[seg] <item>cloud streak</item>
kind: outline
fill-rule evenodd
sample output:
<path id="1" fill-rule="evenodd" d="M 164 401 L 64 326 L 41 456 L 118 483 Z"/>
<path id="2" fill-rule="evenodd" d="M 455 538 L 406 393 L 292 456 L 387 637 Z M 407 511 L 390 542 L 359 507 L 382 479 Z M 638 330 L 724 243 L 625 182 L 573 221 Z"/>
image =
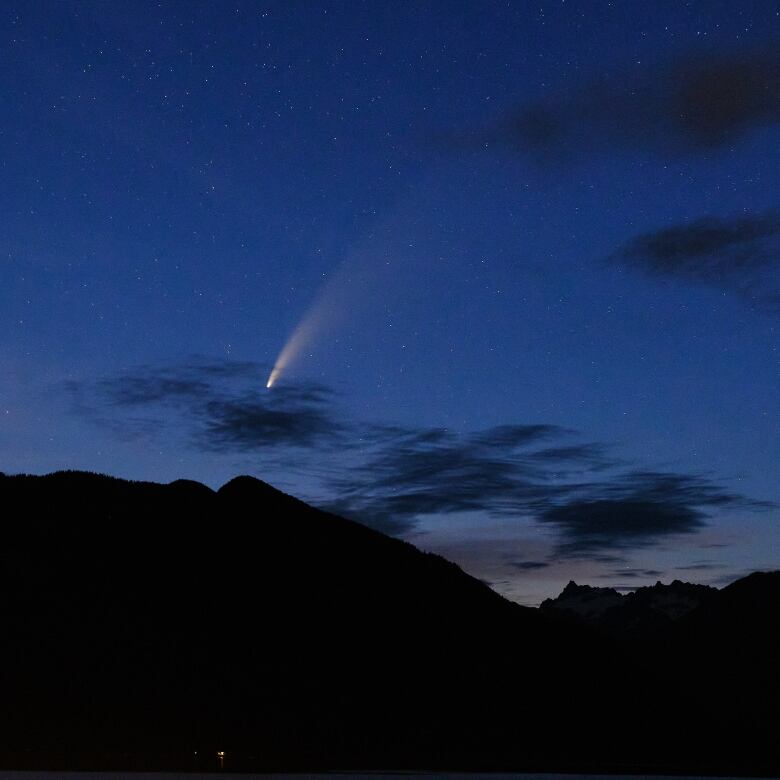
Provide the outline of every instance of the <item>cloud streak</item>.
<path id="1" fill-rule="evenodd" d="M 533 571 L 547 568 L 552 564 L 548 561 L 508 561 L 506 565 L 523 572 Z"/>
<path id="2" fill-rule="evenodd" d="M 551 424 L 507 424 L 467 433 L 444 429 L 362 424 L 344 418 L 327 387 L 309 382 L 278 386 L 269 392 L 263 387 L 266 367 L 255 364 L 196 360 L 178 366 L 144 367 L 93 383 L 69 386 L 80 412 L 125 438 L 182 435 L 187 445 L 202 452 L 224 454 L 257 454 L 266 465 L 286 457 L 301 473 L 318 471 L 324 497 L 321 508 L 356 519 L 394 536 L 414 532 L 423 518 L 469 513 L 478 518 L 512 518 L 525 527 L 552 533 L 555 557 L 615 563 L 630 549 L 639 549 L 702 530 L 713 511 L 721 509 L 756 510 L 760 505 L 701 476 L 636 470 L 630 471 L 601 444 L 577 441 L 577 433 Z M 341 452 L 338 473 L 322 475 L 321 465 L 336 448 Z M 550 561 L 514 561 L 510 566 L 526 573 L 546 567 Z"/>
<path id="3" fill-rule="evenodd" d="M 671 538 L 693 534 L 705 527 L 713 511 L 721 509 L 753 511 L 766 507 L 701 476 L 651 471 L 622 471 L 620 462 L 608 459 L 601 446 L 591 444 L 548 446 L 549 441 L 575 435 L 555 426 L 503 426 L 465 435 L 439 429 L 399 432 L 388 436 L 365 463 L 330 483 L 338 498 L 330 508 L 369 523 L 373 517 L 384 527 L 395 523 L 407 529 L 423 516 L 474 513 L 484 517 L 515 517 L 521 522 L 554 530 L 556 558 L 586 558 L 593 561 L 616 560 L 626 551 L 655 545 Z M 521 571 L 538 570 L 540 562 L 512 564 Z"/>
<path id="4" fill-rule="evenodd" d="M 565 558 L 647 547 L 671 537 L 693 534 L 705 527 L 710 511 L 723 508 L 752 511 L 769 508 L 768 504 L 751 500 L 738 493 L 729 491 L 711 480 L 701 476 L 665 472 L 634 471 L 615 475 L 608 480 L 586 486 L 582 492 L 561 502 L 554 502 L 537 516 L 541 523 L 554 526 L 559 533 L 557 553 Z"/>
<path id="5" fill-rule="evenodd" d="M 264 389 L 264 377 L 268 367 L 249 362 L 225 362 L 194 360 L 181 365 L 161 367 L 142 367 L 89 384 L 70 384 L 69 389 L 76 402 L 78 410 L 100 424 L 107 424 L 115 431 L 124 431 L 124 438 L 170 430 L 185 431 L 190 445 L 200 450 L 225 453 L 269 450 L 278 448 L 331 446 L 342 440 L 344 429 L 333 407 L 331 390 L 314 382 L 300 382 L 294 385 L 280 385 L 271 392 Z"/>
<path id="6" fill-rule="evenodd" d="M 534 103 L 524 103 L 479 133 L 476 138 L 481 146 L 495 144 L 507 146 L 542 162 L 560 159 L 575 160 L 594 155 L 615 154 L 623 151 L 652 150 L 665 155 L 704 152 L 736 143 L 754 129 L 780 124 L 780 56 L 777 45 L 763 48 L 740 48 L 727 53 L 713 52 L 678 60 L 664 67 L 635 67 L 632 71 L 599 83 L 588 84 Z"/>
<path id="7" fill-rule="evenodd" d="M 743 297 L 780 309 L 780 214 L 773 211 L 761 214 L 726 217 L 708 217 L 642 234 L 625 243 L 608 259 L 613 263 L 636 268 L 660 278 L 669 278 L 722 288 Z"/>

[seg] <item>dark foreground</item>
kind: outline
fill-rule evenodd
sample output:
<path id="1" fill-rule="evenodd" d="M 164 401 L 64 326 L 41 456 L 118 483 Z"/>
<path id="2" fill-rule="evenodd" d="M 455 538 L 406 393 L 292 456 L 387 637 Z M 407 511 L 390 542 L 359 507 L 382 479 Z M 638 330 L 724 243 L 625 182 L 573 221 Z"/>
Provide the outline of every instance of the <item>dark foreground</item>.
<path id="1" fill-rule="evenodd" d="M 216 492 L 196 483 L 132 483 L 77 472 L 41 477 L 0 477 L 3 532 L 0 601 L 5 636 L 0 647 L 0 766 L 12 769 L 146 770 L 267 772 L 386 767 L 414 770 L 600 772 L 780 776 L 780 703 L 778 682 L 780 574 L 755 574 L 719 592 L 679 619 L 642 624 L 641 631 L 599 625 L 509 603 L 452 564 L 352 522 L 314 510 L 254 479 L 238 478 Z"/>
<path id="2" fill-rule="evenodd" d="M 394 771 L 379 772 L 319 772 L 303 774 L 291 774 L 279 773 L 257 774 L 235 773 L 230 776 L 236 780 L 501 780 L 640 780 L 644 775 L 553 774 L 549 773 L 421 773 Z M 146 773 L 112 772 L 89 773 L 75 772 L 71 773 L 38 771 L 0 771 L 1 780 L 58 780 L 62 777 L 66 780 L 141 780 L 146 777 L 152 780 L 212 780 L 215 774 L 202 772 L 174 773 Z M 688 780 L 688 776 L 666 776 L 668 780 Z M 736 777 L 725 777 L 721 780 L 741 780 Z M 711 780 L 705 776 L 698 780 Z"/>
<path id="3" fill-rule="evenodd" d="M 552 774 L 548 773 L 421 773 L 394 771 L 382 772 L 358 772 L 319 772 L 303 774 L 289 774 L 279 773 L 257 774 L 235 773 L 229 775 L 236 780 L 641 780 L 645 775 Z M 15 771 L 0 771 L 1 780 L 96 780 L 141 780 L 145 778 L 152 780 L 213 780 L 215 774 L 202 772 L 174 773 L 99 772 L 95 773 L 75 772 L 71 773 L 38 771 Z M 688 776 L 673 776 L 666 776 L 667 780 L 688 780 Z M 742 780 L 736 777 L 725 777 L 721 780 Z M 711 780 L 703 777 L 698 780 Z"/>

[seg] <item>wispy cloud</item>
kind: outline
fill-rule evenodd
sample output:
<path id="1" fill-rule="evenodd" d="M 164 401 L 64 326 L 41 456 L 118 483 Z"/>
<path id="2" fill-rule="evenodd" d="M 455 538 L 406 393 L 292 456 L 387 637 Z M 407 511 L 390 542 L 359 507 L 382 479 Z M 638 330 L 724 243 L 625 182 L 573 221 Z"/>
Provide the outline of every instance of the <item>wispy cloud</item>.
<path id="1" fill-rule="evenodd" d="M 687 565 L 675 567 L 677 571 L 712 571 L 725 568 L 724 564 L 709 562 L 699 562 Z"/>
<path id="2" fill-rule="evenodd" d="M 374 517 L 410 526 L 419 517 L 470 512 L 489 517 L 509 516 L 556 531 L 555 558 L 581 558 L 610 563 L 620 560 L 623 553 L 657 544 L 673 537 L 694 533 L 705 527 L 712 511 L 719 509 L 755 511 L 766 507 L 701 476 L 651 471 L 624 471 L 618 461 L 607 458 L 603 447 L 589 444 L 547 447 L 549 439 L 574 436 L 572 432 L 552 426 L 514 426 L 462 435 L 440 430 L 399 433 L 384 442 L 364 464 L 333 481 L 338 511 L 367 521 Z M 520 561 L 510 565 L 519 570 L 539 568 L 534 561 L 527 565 Z"/>
<path id="3" fill-rule="evenodd" d="M 412 518 L 423 515 L 486 511 L 492 514 L 527 514 L 530 509 L 547 501 L 550 493 L 563 489 L 552 484 L 552 480 L 604 463 L 599 450 L 583 449 L 577 459 L 570 452 L 563 465 L 538 456 L 538 447 L 551 439 L 573 435 L 569 431 L 550 425 L 504 425 L 468 434 L 461 434 L 443 429 L 403 430 L 385 436 L 376 443 L 368 460 L 332 483 L 342 509 L 349 508 L 350 514 L 366 516 L 388 513 L 397 518 Z"/>
<path id="4" fill-rule="evenodd" d="M 334 443 L 342 438 L 344 429 L 333 406 L 331 390 L 321 385 L 309 382 L 278 386 L 271 391 L 265 390 L 263 378 L 268 367 L 249 362 L 228 362 L 193 360 L 183 364 L 158 367 L 141 367 L 92 383 L 70 384 L 69 389 L 81 413 L 129 438 L 167 431 L 184 432 L 191 446 L 204 450 L 221 452 L 259 450 L 283 447 L 312 447 Z"/>
<path id="5" fill-rule="evenodd" d="M 639 579 L 658 578 L 663 576 L 664 572 L 658 569 L 646 568 L 642 568 L 632 569 L 623 567 L 612 570 L 600 575 L 600 579 L 618 580 L 625 579 Z"/>
<path id="6" fill-rule="evenodd" d="M 508 561 L 506 565 L 523 572 L 532 571 L 547 568 L 552 564 L 548 561 Z"/>
<path id="7" fill-rule="evenodd" d="M 677 60 L 665 66 L 648 67 L 638 64 L 620 76 L 560 92 L 544 100 L 522 104 L 477 134 L 475 140 L 481 145 L 499 144 L 513 148 L 539 161 L 563 159 L 570 161 L 596 154 L 614 154 L 629 150 L 653 150 L 667 155 L 707 151 L 735 143 L 755 128 L 780 124 L 780 81 L 776 78 L 780 65 L 780 49 L 774 45 L 761 48 L 739 48 L 727 53 L 712 52 Z"/>
<path id="8" fill-rule="evenodd" d="M 692 222 L 675 225 L 639 235 L 620 247 L 610 258 L 611 262 L 640 269 L 658 277 L 672 278 L 726 289 L 739 295 L 780 309 L 780 213 L 771 212 L 761 214 L 730 217 L 706 217 Z"/>
<path id="9" fill-rule="evenodd" d="M 194 360 L 178 365 L 143 367 L 95 382 L 69 385 L 78 412 L 125 438 L 177 435 L 185 445 L 208 453 L 263 455 L 262 463 L 292 461 L 298 471 L 316 473 L 322 484 L 321 508 L 353 518 L 396 536 L 414 532 L 423 518 L 467 513 L 486 519 L 515 519 L 528 528 L 552 532 L 556 559 L 579 558 L 614 566 L 627 552 L 701 530 L 714 509 L 759 509 L 760 505 L 701 476 L 630 470 L 601 444 L 579 441 L 577 433 L 551 424 L 507 424 L 467 433 L 440 428 L 419 428 L 362 423 L 346 418 L 328 387 L 309 382 L 266 389 L 263 384 L 268 368 L 257 364 Z M 548 560 L 512 560 L 508 566 L 524 573 L 547 567 Z M 341 454 L 338 470 L 324 474 L 316 465 L 328 460 L 336 446 Z"/>
<path id="10" fill-rule="evenodd" d="M 614 475 L 610 480 L 588 485 L 581 494 L 560 502 L 554 502 L 538 515 L 540 522 L 553 525 L 559 532 L 558 554 L 566 556 L 577 556 L 605 550 L 635 549 L 654 544 L 667 537 L 694 533 L 704 527 L 709 510 L 716 508 L 758 509 L 765 506 L 730 491 L 703 477 L 670 473 L 645 472 Z"/>

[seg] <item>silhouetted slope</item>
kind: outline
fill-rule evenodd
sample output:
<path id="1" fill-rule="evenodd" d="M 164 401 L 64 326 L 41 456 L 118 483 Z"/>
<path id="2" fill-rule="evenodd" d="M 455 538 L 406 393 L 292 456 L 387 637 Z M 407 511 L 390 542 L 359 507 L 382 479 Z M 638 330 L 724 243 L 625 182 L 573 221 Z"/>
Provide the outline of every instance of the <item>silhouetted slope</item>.
<path id="1" fill-rule="evenodd" d="M 718 710 L 723 709 L 725 703 L 740 713 L 740 717 L 753 728 L 767 730 L 779 743 L 780 727 L 780 571 L 752 574 L 729 585 L 674 627 L 670 634 L 671 639 L 688 650 L 688 676 L 699 700 Z"/>
<path id="2" fill-rule="evenodd" d="M 13 766 L 177 768 L 215 767 L 216 750 L 227 750 L 227 767 L 255 769 L 358 767 L 565 769 L 703 767 L 725 728 L 741 747 L 714 755 L 719 766 L 766 767 L 774 760 L 761 722 L 754 738 L 733 728 L 733 721 L 674 698 L 667 659 L 648 656 L 581 628 L 546 619 L 543 613 L 508 602 L 451 563 L 355 523 L 314 509 L 253 478 L 239 477 L 215 492 L 194 482 L 136 483 L 84 473 L 64 472 L 42 477 L 0 477 L 3 543 L 0 553 L 0 611 L 6 631 L 0 650 L 0 765 Z M 679 646 L 668 655 L 690 652 Z"/>
<path id="3" fill-rule="evenodd" d="M 70 471 L 42 477 L 17 476 L 0 478 L 3 529 L 1 609 L 10 633 L 2 648 L 4 705 L 0 718 L 0 745 L 8 756 L 61 754 L 88 763 L 95 754 L 189 755 L 227 748 L 234 756 L 256 755 L 260 767 L 482 764 L 518 754 L 518 734 L 535 734 L 555 713 L 564 690 L 553 689 L 539 670 L 550 670 L 571 690 L 593 690 L 593 683 L 563 663 L 567 631 L 545 627 L 539 613 L 508 602 L 449 562 L 350 521 L 311 508 L 257 480 L 239 477 L 215 492 L 196 483 L 180 481 L 167 485 L 131 482 Z M 531 760 L 542 744 L 531 742 L 522 759 Z"/>
<path id="4" fill-rule="evenodd" d="M 698 743 L 700 771 L 719 772 L 733 766 L 741 771 L 777 775 L 780 768 L 780 572 L 757 572 L 720 589 L 677 581 L 641 588 L 624 596 L 609 588 L 593 588 L 570 583 L 556 599 L 545 600 L 540 611 L 563 623 L 574 624 L 615 640 L 624 651 L 636 658 L 640 668 L 653 671 L 660 697 L 669 701 L 667 726 L 677 719 L 676 727 L 666 730 L 666 745 L 678 766 L 695 768 Z M 648 728 L 648 740 L 663 725 Z"/>

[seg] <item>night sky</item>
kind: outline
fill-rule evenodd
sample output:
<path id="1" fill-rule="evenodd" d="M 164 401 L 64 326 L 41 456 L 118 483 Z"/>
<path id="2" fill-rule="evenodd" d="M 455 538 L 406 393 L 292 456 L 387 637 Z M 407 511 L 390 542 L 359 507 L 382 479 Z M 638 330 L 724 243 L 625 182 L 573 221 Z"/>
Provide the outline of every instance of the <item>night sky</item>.
<path id="1" fill-rule="evenodd" d="M 253 474 L 293 494 L 443 554 L 508 596 L 529 605 L 558 592 L 568 580 L 626 588 L 675 578 L 723 585 L 750 570 L 780 567 L 780 352 L 780 16 L 775 2 L 325 2 L 10 1 L 0 8 L 2 278 L 0 289 L 0 471 L 42 473 L 70 467 L 159 482 L 188 477 L 217 487 L 239 472 Z M 265 386 L 278 355 L 294 333 L 296 352 L 270 390 Z"/>

